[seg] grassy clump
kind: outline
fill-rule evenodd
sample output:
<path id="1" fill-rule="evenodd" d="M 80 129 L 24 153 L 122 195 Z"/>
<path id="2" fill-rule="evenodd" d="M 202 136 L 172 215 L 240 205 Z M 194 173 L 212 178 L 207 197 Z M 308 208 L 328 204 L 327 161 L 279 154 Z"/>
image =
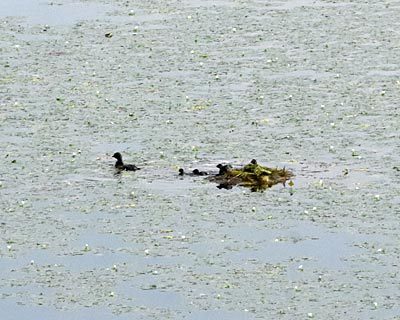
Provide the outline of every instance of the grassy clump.
<path id="1" fill-rule="evenodd" d="M 256 160 L 252 160 L 250 163 L 240 168 L 230 168 L 222 175 L 216 176 L 214 180 L 220 183 L 220 188 L 230 188 L 235 185 L 243 186 L 252 188 L 254 191 L 259 190 L 263 190 L 279 183 L 283 183 L 283 184 L 293 176 L 292 172 L 284 168 L 272 168 L 264 166 L 258 164 Z"/>

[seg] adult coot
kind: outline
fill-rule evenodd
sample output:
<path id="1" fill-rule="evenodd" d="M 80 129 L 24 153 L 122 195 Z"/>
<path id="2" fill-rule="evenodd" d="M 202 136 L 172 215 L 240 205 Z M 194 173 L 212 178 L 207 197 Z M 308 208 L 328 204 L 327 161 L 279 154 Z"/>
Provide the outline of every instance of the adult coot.
<path id="1" fill-rule="evenodd" d="M 117 160 L 117 162 L 115 164 L 115 168 L 119 169 L 120 170 L 132 171 L 141 170 L 136 165 L 128 164 L 124 164 L 122 160 L 122 155 L 118 152 L 116 152 L 112 157 L 116 158 Z"/>

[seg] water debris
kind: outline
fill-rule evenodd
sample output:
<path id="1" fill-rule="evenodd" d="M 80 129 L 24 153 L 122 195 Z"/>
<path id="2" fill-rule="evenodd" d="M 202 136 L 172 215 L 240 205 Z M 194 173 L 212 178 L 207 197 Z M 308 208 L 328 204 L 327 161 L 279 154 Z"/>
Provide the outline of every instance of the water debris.
<path id="1" fill-rule="evenodd" d="M 240 168 L 235 168 L 229 164 L 218 164 L 217 167 L 220 171 L 216 174 L 211 175 L 206 178 L 210 181 L 218 183 L 218 189 L 231 189 L 232 187 L 237 185 L 251 188 L 252 191 L 261 191 L 271 187 L 276 184 L 280 183 L 284 184 L 294 176 L 293 173 L 285 168 L 272 168 L 260 165 L 254 158 L 250 163 Z M 204 175 L 208 173 L 195 170 L 203 174 L 196 174 L 193 170 L 193 175 Z M 184 169 L 179 169 L 179 175 L 185 175 Z"/>
<path id="2" fill-rule="evenodd" d="M 113 33 L 111 32 L 107 32 L 106 34 L 105 32 L 105 37 L 108 38 L 112 38 L 113 37 Z"/>
<path id="3" fill-rule="evenodd" d="M 293 177 L 293 173 L 285 168 L 282 169 L 278 168 L 272 168 L 260 165 L 259 165 L 254 158 L 250 163 L 241 168 L 223 167 L 225 166 L 220 167 L 220 173 L 213 177 L 210 177 L 210 181 L 214 181 L 219 183 L 218 187 L 229 189 L 236 185 L 247 187 L 251 188 L 252 191 L 261 191 L 271 187 L 276 184 L 281 183 L 285 184 L 286 181 Z"/>
<path id="4" fill-rule="evenodd" d="M 141 289 L 144 290 L 153 290 L 157 289 L 157 285 L 156 284 L 152 284 L 147 286 L 142 286 Z"/>

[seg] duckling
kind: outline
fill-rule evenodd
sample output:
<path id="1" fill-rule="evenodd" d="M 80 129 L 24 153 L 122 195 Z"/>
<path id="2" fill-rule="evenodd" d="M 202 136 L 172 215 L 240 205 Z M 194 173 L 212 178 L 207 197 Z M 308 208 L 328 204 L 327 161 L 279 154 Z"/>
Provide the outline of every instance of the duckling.
<path id="1" fill-rule="evenodd" d="M 226 174 L 230 169 L 231 171 L 232 167 L 230 164 L 225 165 L 221 164 L 219 164 L 215 167 L 219 168 L 219 173 L 216 175 L 219 176 Z"/>
<path id="2" fill-rule="evenodd" d="M 200 171 L 197 169 L 195 169 L 192 171 L 193 175 L 199 176 L 203 176 L 208 175 L 208 173 L 204 171 Z"/>
<path id="3" fill-rule="evenodd" d="M 252 159 L 251 162 L 243 167 L 243 171 L 246 172 L 254 172 L 257 167 L 258 164 L 256 159 Z"/>
<path id="4" fill-rule="evenodd" d="M 198 170 L 200 169 L 195 169 L 191 172 L 193 173 L 186 173 L 183 168 L 180 168 L 179 171 L 179 176 L 187 175 L 192 176 L 201 176 L 208 175 L 208 173 L 203 171 Z"/>
<path id="5" fill-rule="evenodd" d="M 122 160 L 122 155 L 118 152 L 116 152 L 112 157 L 116 158 L 117 160 L 117 162 L 115 164 L 115 168 L 119 170 L 133 171 L 140 170 L 136 165 L 128 164 L 124 164 Z"/>

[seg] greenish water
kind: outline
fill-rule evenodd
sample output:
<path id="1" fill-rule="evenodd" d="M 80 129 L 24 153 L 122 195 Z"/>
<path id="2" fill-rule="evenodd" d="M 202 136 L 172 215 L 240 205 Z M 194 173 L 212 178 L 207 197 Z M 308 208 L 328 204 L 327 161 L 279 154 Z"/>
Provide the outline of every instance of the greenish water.
<path id="1" fill-rule="evenodd" d="M 398 4 L 394 1 L 370 3 L 307 1 L 189 1 L 171 2 L 159 1 L 133 2 L 104 0 L 77 2 L 26 2 L 29 7 L 19 10 L 9 1 L 0 4 L 0 16 L 0 224 L 0 307 L 3 319 L 319 319 L 399 319 L 398 230 L 400 195 L 399 109 Z M 177 168 L 211 170 L 221 161 L 241 165 L 254 158 L 264 165 L 292 168 L 296 176 L 293 189 L 279 185 L 261 193 L 242 188 L 222 190 L 201 178 L 178 178 Z M 128 163 L 139 165 L 143 170 L 115 175 L 112 154 L 119 150 Z"/>

